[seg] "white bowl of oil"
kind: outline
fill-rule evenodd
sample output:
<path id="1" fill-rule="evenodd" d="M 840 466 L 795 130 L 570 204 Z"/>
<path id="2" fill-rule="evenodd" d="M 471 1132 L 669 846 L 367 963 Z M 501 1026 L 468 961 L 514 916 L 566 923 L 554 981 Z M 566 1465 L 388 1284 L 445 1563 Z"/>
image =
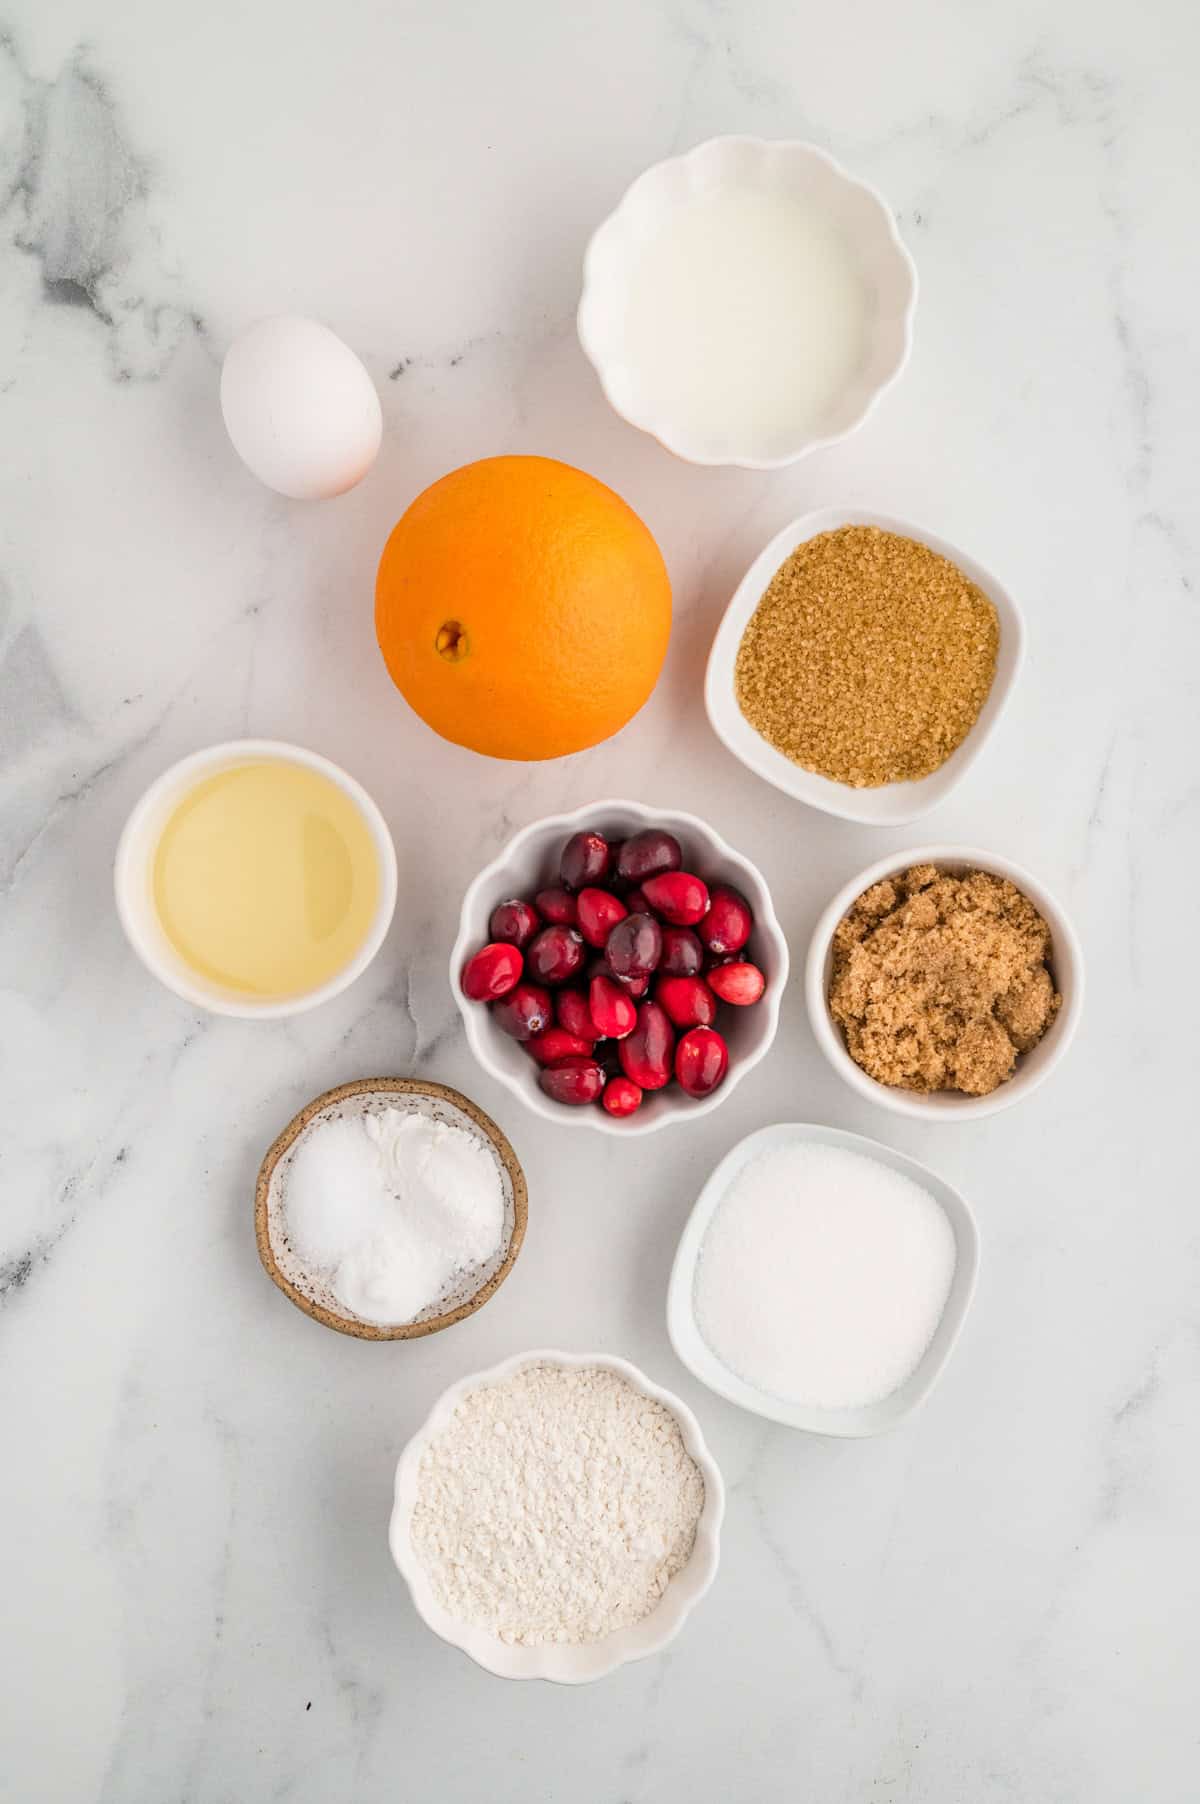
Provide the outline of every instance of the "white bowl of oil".
<path id="1" fill-rule="evenodd" d="M 883 197 L 812 144 L 734 136 L 713 139 L 644 171 L 597 230 L 586 251 L 577 334 L 615 411 L 690 463 L 776 469 L 853 433 L 900 374 L 909 355 L 917 290 L 916 269 Z"/>
<path id="2" fill-rule="evenodd" d="M 365 790 L 343 769 L 316 753 L 282 742 L 246 739 L 209 747 L 168 768 L 144 794 L 126 821 L 116 853 L 114 883 L 117 911 L 129 942 L 149 971 L 182 999 L 214 1013 L 244 1018 L 279 1018 L 301 1012 L 335 996 L 358 977 L 378 952 L 391 922 L 398 887 L 395 848 L 382 814 Z"/>

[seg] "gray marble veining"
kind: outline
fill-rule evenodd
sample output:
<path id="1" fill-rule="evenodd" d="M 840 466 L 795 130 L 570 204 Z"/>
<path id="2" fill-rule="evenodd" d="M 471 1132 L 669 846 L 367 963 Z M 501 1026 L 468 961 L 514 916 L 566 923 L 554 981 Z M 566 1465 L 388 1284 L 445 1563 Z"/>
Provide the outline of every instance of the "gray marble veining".
<path id="1" fill-rule="evenodd" d="M 991 8 L 617 0 L 601 9 L 263 1 L 253 7 L 142 0 L 10 0 L 0 20 L 0 1160 L 0 1522 L 6 1604 L 0 1668 L 0 1797 L 18 1804 L 380 1801 L 839 1804 L 1190 1804 L 1200 1793 L 1194 1698 L 1200 1678 L 1200 1229 L 1188 1125 L 1194 1113 L 1197 615 L 1197 14 L 1184 0 Z M 992 846 L 1038 871 L 1075 916 L 1090 963 L 1086 1021 L 1062 1072 L 1017 1111 L 956 1129 L 886 1117 L 842 1088 L 813 1045 L 795 989 L 770 1061 L 696 1131 L 623 1146 L 545 1127 L 473 1068 L 445 980 L 462 888 L 517 825 L 605 793 L 698 808 L 764 868 L 796 955 L 832 889 L 878 854 L 928 836 Z M 579 1693 L 501 1685 L 434 1640 L 411 1613 L 384 1540 L 394 1455 L 446 1382 L 529 1344 L 621 1351 L 692 1403 L 731 1488 L 719 1582 L 668 1653 Z M 772 477 L 682 466 L 609 413 L 572 333 L 587 234 L 646 163 L 722 130 L 813 137 L 887 194 L 918 262 L 922 288 L 911 368 L 851 442 Z M 738 577 L 767 538 L 799 511 L 847 499 L 925 521 L 1000 570 L 1025 607 L 1032 652 L 1006 720 L 964 787 L 918 831 L 862 831 L 789 805 L 727 757 L 703 722 L 699 688 L 711 630 Z M 890 1438 L 827 1445 L 747 1417 L 696 1386 L 669 1352 L 662 1303 L 677 1232 L 708 1169 L 740 1134 L 785 1117 L 822 1119 L 891 1141 L 938 1167 L 973 1200 L 983 1237 L 982 1282 L 963 1342 L 924 1411 Z M 434 740 L 393 693 L 372 641 L 371 590 L 378 549 L 407 501 L 453 464 L 508 449 L 575 460 L 623 492 L 659 537 L 674 579 L 678 623 L 664 678 L 647 710 L 613 743 L 559 764 L 507 768 Z M 124 946 L 110 902 L 111 852 L 128 806 L 168 761 L 244 731 L 304 741 L 353 769 L 385 808 L 401 854 L 398 920 L 376 965 L 347 995 L 312 1015 L 269 1026 L 202 1019 L 153 986 Z M 500 1119 L 528 1170 L 527 1248 L 496 1302 L 452 1332 L 412 1346 L 344 1344 L 289 1308 L 257 1268 L 251 1224 L 253 1174 L 277 1128 L 316 1091 L 361 1074 L 420 1071 L 464 1088 Z M 320 315 L 365 358 L 385 406 L 385 445 L 369 479 L 333 505 L 288 504 L 254 484 L 222 436 L 215 373 L 233 331 L 276 309 Z"/>

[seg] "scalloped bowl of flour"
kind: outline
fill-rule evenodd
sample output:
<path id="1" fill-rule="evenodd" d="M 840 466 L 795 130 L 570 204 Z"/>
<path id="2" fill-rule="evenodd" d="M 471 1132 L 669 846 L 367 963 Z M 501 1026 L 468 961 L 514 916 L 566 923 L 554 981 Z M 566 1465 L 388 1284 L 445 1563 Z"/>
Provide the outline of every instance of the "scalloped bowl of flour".
<path id="1" fill-rule="evenodd" d="M 575 1354 L 552 1349 L 529 1351 L 459 1381 L 441 1395 L 424 1423 L 402 1451 L 397 1467 L 389 1539 L 392 1557 L 409 1590 L 418 1614 L 432 1631 L 494 1675 L 509 1679 L 539 1679 L 577 1685 L 603 1677 L 623 1665 L 659 1652 L 678 1634 L 694 1606 L 711 1586 L 719 1564 L 719 1537 L 725 1502 L 724 1484 L 693 1413 L 679 1397 L 654 1383 L 630 1362 L 608 1354 Z M 703 1478 L 704 1498 L 690 1555 L 647 1616 L 600 1639 L 588 1642 L 518 1645 L 506 1642 L 484 1625 L 454 1616 L 439 1602 L 430 1577 L 415 1548 L 412 1531 L 423 1457 L 432 1442 L 449 1426 L 463 1398 L 482 1387 L 501 1384 L 528 1367 L 540 1364 L 578 1370 L 595 1368 L 616 1374 L 635 1390 L 662 1405 L 676 1420 L 684 1448 Z"/>

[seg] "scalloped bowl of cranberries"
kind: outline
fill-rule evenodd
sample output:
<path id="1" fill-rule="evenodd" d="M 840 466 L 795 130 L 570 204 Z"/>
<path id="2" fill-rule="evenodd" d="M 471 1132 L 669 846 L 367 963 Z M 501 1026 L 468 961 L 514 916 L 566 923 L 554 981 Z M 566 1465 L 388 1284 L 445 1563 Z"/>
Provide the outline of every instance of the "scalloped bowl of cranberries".
<path id="1" fill-rule="evenodd" d="M 696 1118 L 718 1106 L 772 1046 L 788 971 L 788 950 L 765 881 L 755 866 L 694 815 L 622 801 L 604 801 L 527 826 L 474 881 L 465 896 L 449 974 L 471 1047 L 480 1064 L 542 1117 L 629 1135 Z"/>

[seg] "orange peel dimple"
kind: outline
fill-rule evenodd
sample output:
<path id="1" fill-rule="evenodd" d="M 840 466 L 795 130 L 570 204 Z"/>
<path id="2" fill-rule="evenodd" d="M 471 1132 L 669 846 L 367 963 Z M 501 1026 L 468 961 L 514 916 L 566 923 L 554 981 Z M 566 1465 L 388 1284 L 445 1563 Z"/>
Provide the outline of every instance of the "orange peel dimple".
<path id="1" fill-rule="evenodd" d="M 468 642 L 465 628 L 456 619 L 443 623 L 436 636 L 435 648 L 440 656 L 448 662 L 458 662 L 467 654 Z"/>

